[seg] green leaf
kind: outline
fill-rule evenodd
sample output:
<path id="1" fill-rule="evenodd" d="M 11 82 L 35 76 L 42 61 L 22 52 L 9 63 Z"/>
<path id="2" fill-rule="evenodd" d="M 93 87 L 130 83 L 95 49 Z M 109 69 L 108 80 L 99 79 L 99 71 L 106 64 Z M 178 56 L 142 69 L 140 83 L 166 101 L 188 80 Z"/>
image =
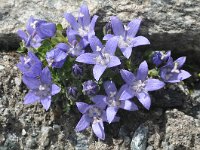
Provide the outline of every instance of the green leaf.
<path id="1" fill-rule="evenodd" d="M 149 76 L 154 77 L 159 76 L 159 73 L 157 69 L 152 69 L 148 71 Z"/>

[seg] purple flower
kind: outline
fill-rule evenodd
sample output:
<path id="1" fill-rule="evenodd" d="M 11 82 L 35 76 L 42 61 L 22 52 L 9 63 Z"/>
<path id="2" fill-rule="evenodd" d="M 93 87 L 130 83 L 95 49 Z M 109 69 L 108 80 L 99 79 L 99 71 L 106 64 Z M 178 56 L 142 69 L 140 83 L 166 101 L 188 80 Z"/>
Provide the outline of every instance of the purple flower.
<path id="1" fill-rule="evenodd" d="M 123 79 L 126 83 L 121 87 L 123 90 L 120 100 L 124 100 L 132 98 L 133 98 L 135 95 L 138 99 L 146 109 L 149 109 L 151 104 L 151 101 L 148 91 L 154 91 L 160 89 L 164 87 L 165 83 L 157 79 L 149 79 L 147 78 L 148 72 L 148 66 L 146 62 L 147 61 L 145 61 L 141 63 L 138 69 L 136 76 L 132 73 L 126 70 L 121 70 L 120 72 Z"/>
<path id="2" fill-rule="evenodd" d="M 50 106 L 51 102 L 51 96 L 56 94 L 60 92 L 61 89 L 57 85 L 52 83 L 52 80 L 50 70 L 46 66 L 42 71 L 40 77 L 38 78 L 34 78 L 26 76 L 23 76 L 23 81 L 27 86 L 29 89 L 29 91 L 24 98 L 24 104 L 30 104 L 40 101 L 43 106 L 45 110 L 48 110 Z"/>
<path id="3" fill-rule="evenodd" d="M 117 42 L 115 38 L 108 40 L 105 46 L 105 48 L 102 44 L 99 39 L 95 36 L 93 36 L 90 40 L 90 45 L 93 51 L 93 53 L 85 53 L 77 57 L 76 61 L 88 64 L 94 64 L 93 72 L 94 78 L 98 81 L 99 79 L 106 69 L 107 68 L 109 68 L 120 65 L 121 63 L 118 57 L 114 56 L 116 50 L 117 44 Z"/>
<path id="4" fill-rule="evenodd" d="M 83 88 L 83 90 L 82 90 L 85 95 L 91 96 L 96 94 L 99 90 L 98 84 L 95 82 L 91 80 L 87 80 L 89 81 L 86 81 L 82 84 Z"/>
<path id="5" fill-rule="evenodd" d="M 75 18 L 71 13 L 67 13 L 64 15 L 66 19 L 69 23 L 70 24 L 72 29 L 70 30 L 68 34 L 75 35 L 80 35 L 78 36 L 85 38 L 83 39 L 87 40 L 94 35 L 95 35 L 94 29 L 96 21 L 98 17 L 98 16 L 95 15 L 92 19 L 91 21 L 91 19 L 88 8 L 86 5 L 82 5 L 80 8 L 80 10 L 78 18 L 78 23 Z"/>
<path id="6" fill-rule="evenodd" d="M 83 75 L 83 67 L 79 66 L 81 65 L 75 64 L 72 66 L 72 72 L 75 77 L 78 76 L 79 77 Z"/>
<path id="7" fill-rule="evenodd" d="M 105 135 L 103 122 L 106 121 L 106 114 L 104 108 L 105 110 L 106 105 L 103 103 L 99 105 L 89 105 L 85 103 L 81 102 L 77 102 L 76 104 L 78 108 L 79 111 L 83 114 L 75 129 L 75 130 L 79 132 L 87 128 L 90 124 L 91 122 L 92 126 L 92 129 L 96 136 L 101 139 L 103 140 L 105 139 Z"/>
<path id="8" fill-rule="evenodd" d="M 149 40 L 146 38 L 142 36 L 137 36 L 136 38 L 136 35 L 139 29 L 141 21 L 141 19 L 135 19 L 130 22 L 127 26 L 125 24 L 123 28 L 123 26 L 122 22 L 116 17 L 112 16 L 114 17 L 111 17 L 111 23 L 114 34 L 114 35 L 109 34 L 105 35 L 103 39 L 106 40 L 110 39 L 111 38 L 116 37 L 118 41 L 118 45 L 121 50 L 123 54 L 127 59 L 130 57 L 132 52 L 132 48 L 135 47 L 142 45 L 146 45 L 150 44 Z"/>
<path id="9" fill-rule="evenodd" d="M 71 35 L 70 33 L 70 29 L 67 30 L 68 45 L 69 49 L 68 47 L 68 53 L 73 57 L 77 56 L 76 57 L 84 53 L 85 52 L 84 48 L 88 45 L 88 43 L 83 37 L 79 42 L 77 39 L 75 35 Z"/>
<path id="10" fill-rule="evenodd" d="M 184 64 L 186 60 L 186 57 L 181 57 L 174 61 L 173 60 L 170 56 L 170 58 L 168 60 L 167 64 L 164 66 L 160 68 L 160 75 L 162 79 L 166 82 L 174 83 L 179 82 L 186 79 L 190 77 L 191 75 L 190 73 L 184 70 L 181 70 L 181 68 Z"/>
<path id="11" fill-rule="evenodd" d="M 163 63 L 166 63 L 168 59 L 169 59 L 171 55 L 171 51 L 163 52 L 165 51 L 155 51 L 152 58 L 153 63 L 158 67 L 159 66 Z"/>
<path id="12" fill-rule="evenodd" d="M 30 17 L 26 26 L 26 29 L 27 33 L 21 30 L 18 31 L 18 34 L 22 39 L 25 43 L 26 48 L 27 47 L 31 47 L 36 48 L 40 47 L 42 39 L 48 38 L 54 36 L 54 35 L 56 31 L 56 25 L 54 23 L 50 23 L 43 20 L 35 19 L 32 17 Z"/>
<path id="13" fill-rule="evenodd" d="M 42 70 L 42 63 L 34 53 L 30 51 L 28 51 L 28 55 L 26 56 L 22 56 L 20 57 L 20 61 L 17 65 L 17 66 L 22 73 L 27 76 L 31 77 L 35 77 L 39 76 Z"/>
<path id="14" fill-rule="evenodd" d="M 100 98 L 94 98 L 94 100 L 93 100 L 97 105 L 101 103 L 106 103 L 108 106 L 106 110 L 106 114 L 108 122 L 111 123 L 114 119 L 115 118 L 117 113 L 120 107 L 121 108 L 126 110 L 133 111 L 138 110 L 138 107 L 134 104 L 136 103 L 129 101 L 131 100 L 119 100 L 120 97 L 123 91 L 123 89 L 121 89 L 118 91 L 113 81 L 107 81 L 105 82 L 104 83 L 104 88 L 107 95 L 107 96 L 100 95 L 96 95 Z"/>
<path id="15" fill-rule="evenodd" d="M 67 55 L 67 53 L 62 50 L 58 48 L 55 48 L 50 51 L 46 53 L 46 59 L 48 63 L 48 65 L 53 67 L 54 68 L 61 68 L 63 65 L 66 59 Z"/>

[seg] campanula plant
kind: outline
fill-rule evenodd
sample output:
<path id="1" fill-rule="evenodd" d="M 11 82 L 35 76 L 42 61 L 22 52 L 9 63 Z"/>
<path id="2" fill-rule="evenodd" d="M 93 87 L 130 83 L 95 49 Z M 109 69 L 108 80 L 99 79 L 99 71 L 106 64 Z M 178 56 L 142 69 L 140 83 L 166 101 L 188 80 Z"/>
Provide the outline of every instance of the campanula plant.
<path id="1" fill-rule="evenodd" d="M 52 102 L 58 99 L 62 100 L 67 112 L 73 105 L 79 110 L 82 115 L 75 129 L 78 133 L 91 125 L 94 134 L 100 139 L 104 140 L 106 136 L 104 129 L 104 122 L 110 123 L 119 121 L 120 117 L 118 113 L 119 109 L 123 109 L 127 111 L 137 111 L 144 108 L 148 110 L 151 108 L 151 91 L 155 91 L 163 88 L 166 84 L 173 83 L 177 83 L 191 77 L 190 73 L 182 69 L 187 57 L 181 57 L 174 61 L 171 55 L 171 51 L 155 51 L 152 56 L 152 61 L 144 60 L 140 60 L 140 65 L 133 63 L 134 54 L 133 51 L 135 47 L 151 44 L 146 37 L 137 35 L 142 21 L 140 18 L 133 19 L 127 25 L 123 24 L 118 17 L 114 16 L 110 17 L 110 21 L 106 26 L 106 32 L 102 40 L 95 35 L 95 26 L 98 16 L 91 17 L 87 5 L 81 5 L 77 19 L 70 13 L 65 13 L 63 16 L 70 25 L 65 30 L 61 24 L 56 24 L 43 20 L 35 18 L 31 16 L 27 23 L 25 31 L 21 30 L 17 32 L 22 41 L 18 50 L 22 55 L 17 66 L 23 75 L 22 80 L 29 90 L 24 99 L 24 104 L 31 104 L 36 103 L 41 104 L 46 111 L 50 109 Z M 147 62 L 154 64 L 154 68 L 149 69 Z M 137 106 L 138 102 L 143 105 Z M 128 61 L 129 65 L 126 64 Z"/>

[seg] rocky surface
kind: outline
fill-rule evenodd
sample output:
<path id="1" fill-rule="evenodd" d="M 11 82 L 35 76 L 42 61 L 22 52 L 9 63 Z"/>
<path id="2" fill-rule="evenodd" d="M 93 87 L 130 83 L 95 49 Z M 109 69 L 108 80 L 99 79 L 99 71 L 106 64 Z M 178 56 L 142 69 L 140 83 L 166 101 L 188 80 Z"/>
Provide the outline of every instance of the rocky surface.
<path id="1" fill-rule="evenodd" d="M 200 95 L 200 91 L 198 88 L 190 95 L 186 95 L 187 88 L 181 92 L 181 85 L 177 86 L 174 86 L 174 92 L 171 96 L 180 94 L 181 105 L 177 105 L 177 103 L 162 105 L 160 101 L 157 105 L 159 93 L 152 94 L 153 102 L 151 110 L 147 111 L 142 109 L 136 112 L 129 112 L 122 110 L 118 111 L 121 118 L 120 123 L 105 124 L 106 137 L 105 141 L 98 140 L 92 133 L 90 128 L 83 132 L 79 133 L 74 132 L 74 128 L 80 117 L 80 113 L 75 109 L 69 114 L 65 114 L 60 103 L 54 102 L 50 110 L 45 112 L 41 105 L 37 103 L 29 106 L 23 105 L 23 97 L 27 91 L 21 80 L 20 74 L 16 67 L 17 59 L 19 56 L 14 52 L 1 52 L 0 59 L 0 150 L 18 150 L 22 149 L 55 150 L 63 150 L 67 149 L 72 150 L 135 150 L 147 149 L 148 150 L 196 150 L 200 149 L 200 105 L 199 101 Z M 171 99 L 168 92 L 164 93 L 161 90 L 162 96 L 159 97 L 165 102 Z M 173 87 L 167 87 L 168 90 Z M 154 98 L 156 94 L 158 98 Z"/>
<path id="2" fill-rule="evenodd" d="M 187 52 L 194 51 L 200 51 L 200 45 L 199 41 L 200 35 L 200 0 L 165 0 L 161 1 L 155 0 L 137 0 L 133 1 L 129 0 L 85 0 L 84 2 L 88 5 L 90 10 L 92 14 L 96 14 L 100 16 L 98 20 L 98 27 L 103 28 L 101 27 L 108 21 L 110 16 L 116 15 L 125 22 L 129 21 L 137 17 L 143 18 L 143 23 L 141 29 L 141 33 L 149 38 L 151 42 L 151 48 L 155 50 L 160 49 L 170 49 L 176 51 L 178 50 Z M 64 12 L 71 12 L 76 16 L 79 7 L 83 2 L 80 0 L 34 0 L 30 1 L 24 0 L 1 0 L 0 3 L 0 49 L 12 49 L 17 47 L 18 43 L 17 36 L 15 35 L 16 31 L 20 28 L 24 28 L 27 20 L 31 15 L 40 18 L 55 22 L 60 22 L 66 27 L 67 23 L 63 17 Z M 103 32 L 100 29 L 99 32 Z M 196 56 L 197 52 L 194 56 Z"/>

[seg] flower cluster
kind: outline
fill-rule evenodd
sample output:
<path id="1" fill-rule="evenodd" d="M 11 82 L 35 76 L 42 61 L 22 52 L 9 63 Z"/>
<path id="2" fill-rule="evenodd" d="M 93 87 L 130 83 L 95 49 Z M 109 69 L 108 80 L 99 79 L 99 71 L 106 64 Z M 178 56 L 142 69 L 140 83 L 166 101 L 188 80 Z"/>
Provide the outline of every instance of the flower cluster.
<path id="1" fill-rule="evenodd" d="M 166 52 L 160 51 L 155 51 L 152 58 L 152 62 L 156 65 L 156 70 L 160 70 L 157 76 L 150 76 L 147 61 L 141 61 L 141 63 L 132 65 L 133 51 L 135 47 L 151 44 L 146 37 L 140 36 L 136 36 L 141 23 L 141 19 L 135 19 L 125 25 L 121 22 L 119 18 L 114 16 L 110 17 L 110 23 L 106 25 L 110 32 L 105 34 L 103 38 L 103 43 L 95 34 L 95 25 L 98 18 L 96 15 L 91 18 L 89 11 L 86 5 L 81 5 L 77 20 L 71 13 L 64 14 L 66 21 L 70 24 L 66 31 L 66 37 L 63 33 L 63 29 L 61 24 L 56 24 L 30 17 L 26 27 L 26 31 L 19 30 L 18 33 L 22 40 L 19 51 L 23 53 L 17 66 L 23 75 L 23 81 L 29 90 L 24 99 L 24 104 L 31 104 L 40 101 L 46 111 L 50 108 L 53 95 L 60 93 L 67 106 L 72 105 L 76 105 L 82 116 L 75 129 L 77 132 L 86 129 L 91 123 L 93 131 L 98 138 L 105 139 L 104 122 L 110 123 L 119 121 L 120 117 L 118 113 L 119 108 L 130 111 L 138 111 L 140 107 L 136 105 L 134 97 L 143 105 L 145 109 L 149 110 L 151 105 L 151 97 L 149 92 L 161 89 L 165 86 L 165 83 L 174 83 L 179 82 L 190 77 L 189 73 L 181 68 L 185 62 L 186 57 L 181 57 L 174 61 L 171 56 L 171 51 Z"/>

